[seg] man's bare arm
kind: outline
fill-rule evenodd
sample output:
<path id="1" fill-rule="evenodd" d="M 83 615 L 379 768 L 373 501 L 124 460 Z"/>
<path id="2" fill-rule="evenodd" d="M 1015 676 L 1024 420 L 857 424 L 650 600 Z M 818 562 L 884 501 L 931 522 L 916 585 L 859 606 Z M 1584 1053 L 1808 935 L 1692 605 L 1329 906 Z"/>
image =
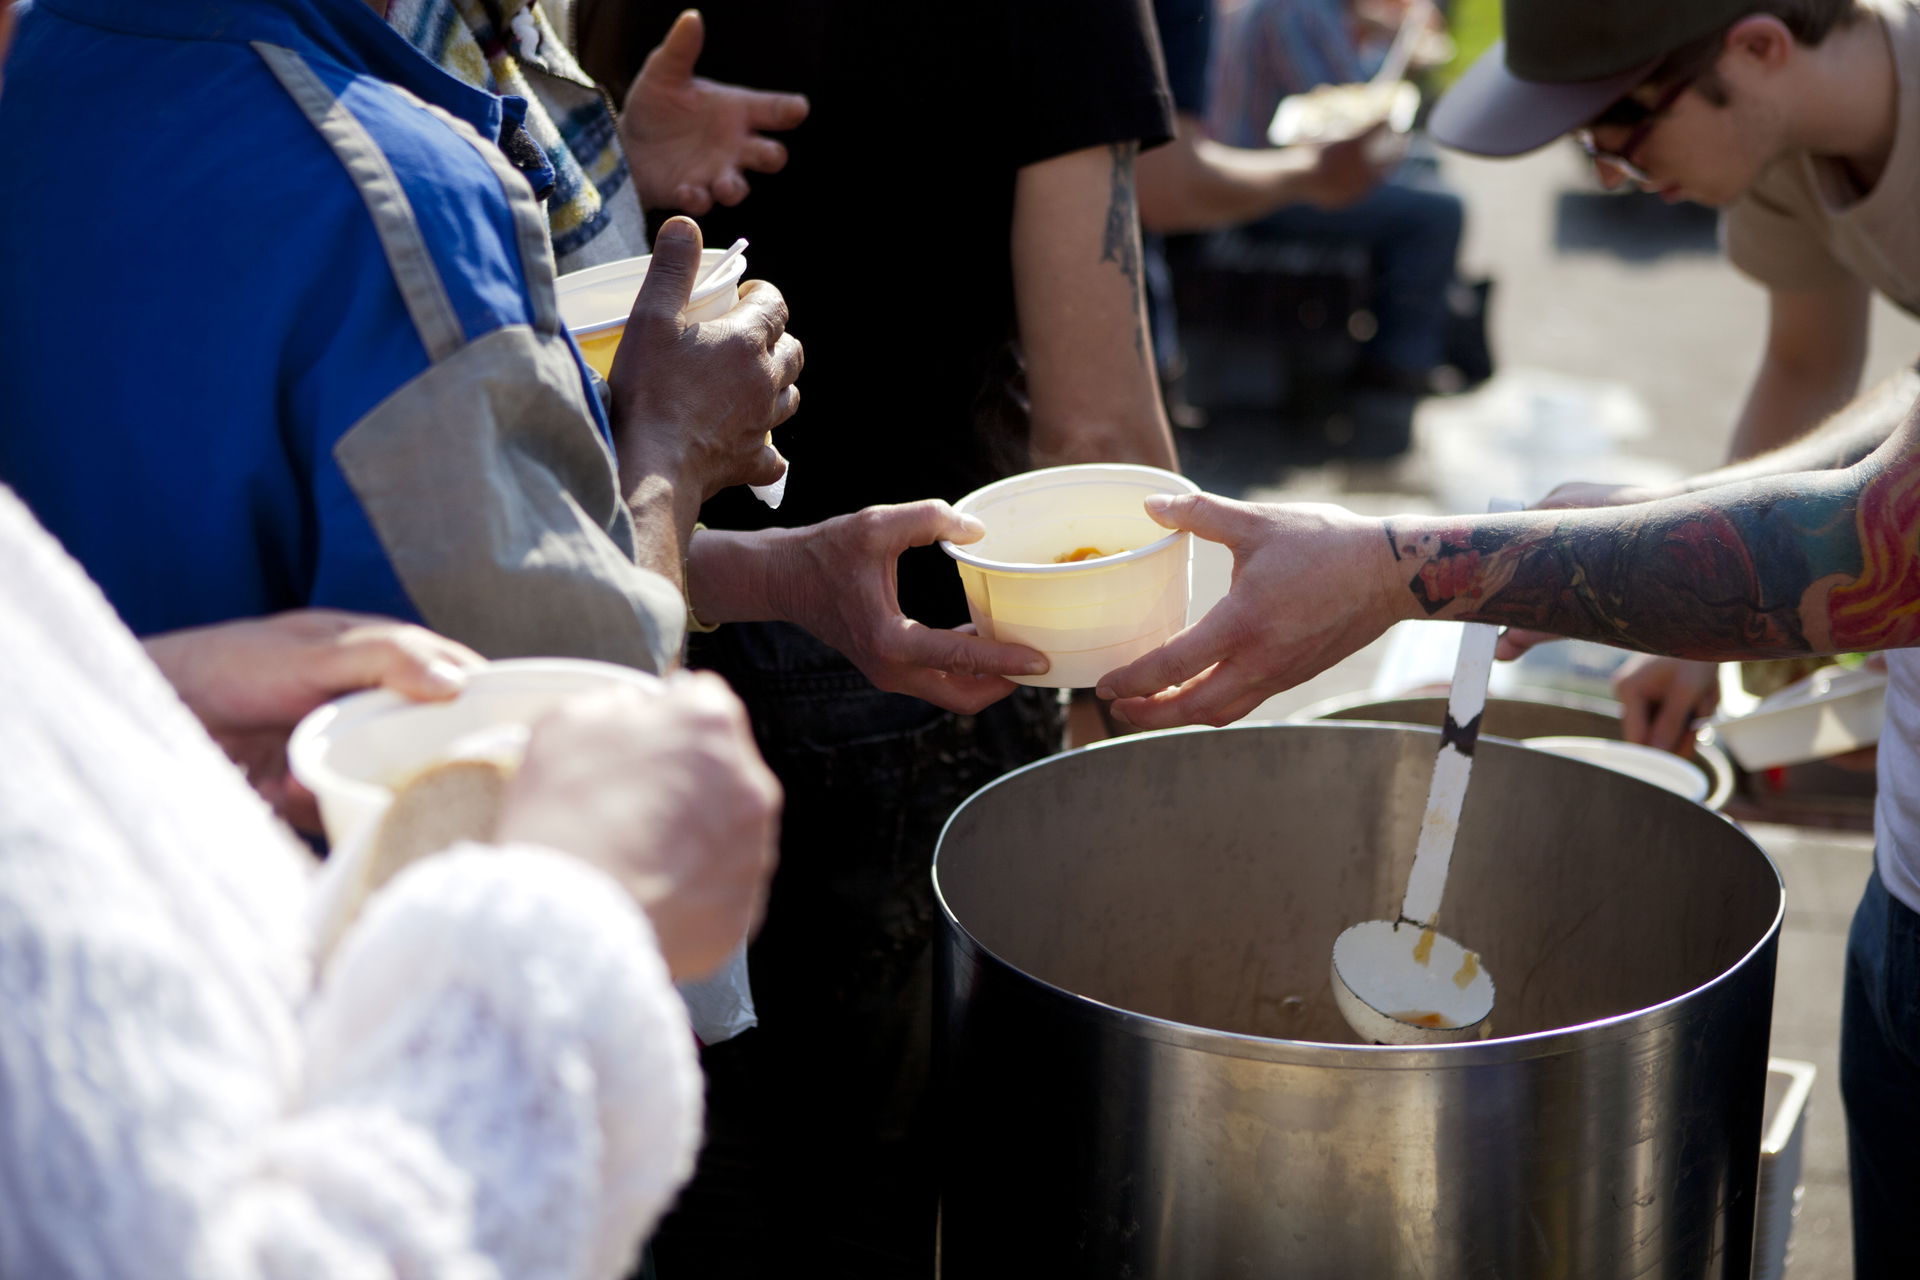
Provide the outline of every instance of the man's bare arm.
<path id="1" fill-rule="evenodd" d="M 1031 404 L 1033 462 L 1036 466 L 1105 461 L 1174 466 L 1174 451 L 1161 400 L 1146 323 L 1134 171 L 1136 146 L 1126 143 L 1075 152 L 1023 167 L 1017 179 L 1012 243 L 1017 311 Z"/>
<path id="2" fill-rule="evenodd" d="M 1851 278 L 1832 288 L 1797 291 L 1769 290 L 1769 326 L 1760 364 L 1746 398 L 1726 456 L 1730 462 L 1754 458 L 1791 443 L 1847 405 L 1856 394 L 1867 353 L 1870 293 L 1864 284 Z"/>
<path id="3" fill-rule="evenodd" d="M 1191 113 L 1178 112 L 1175 140 L 1138 157 L 1137 182 L 1140 219 L 1146 230 L 1167 234 L 1236 226 L 1286 206 L 1300 204 L 1324 208 L 1342 208 L 1368 195 L 1393 166 L 1369 159 L 1369 149 L 1378 129 L 1356 138 L 1327 143 L 1260 149 L 1230 147 L 1206 137 L 1203 123 Z"/>
<path id="4" fill-rule="evenodd" d="M 1236 555 L 1234 587 L 1208 615 L 1161 649 L 1104 678 L 1102 695 L 1119 699 L 1115 712 L 1142 726 L 1229 721 L 1359 649 L 1401 618 L 1433 618 L 1506 624 L 1647 651 L 1714 660 L 1870 650 L 1920 644 L 1920 417 L 1910 414 L 1880 449 L 1850 467 L 1748 480 L 1698 493 L 1627 506 L 1482 517 L 1366 519 L 1334 507 L 1248 505 L 1204 496 L 1150 502 L 1160 522 L 1226 543 Z"/>

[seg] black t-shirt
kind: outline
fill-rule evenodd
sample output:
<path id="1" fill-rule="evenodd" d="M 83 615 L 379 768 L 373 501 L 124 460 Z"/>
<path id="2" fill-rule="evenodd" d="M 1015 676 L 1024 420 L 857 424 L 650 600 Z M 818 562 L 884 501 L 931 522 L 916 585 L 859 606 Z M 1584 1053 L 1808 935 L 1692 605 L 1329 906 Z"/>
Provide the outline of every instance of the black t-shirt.
<path id="1" fill-rule="evenodd" d="M 753 192 L 738 209 L 716 209 L 699 219 L 710 246 L 748 236 L 749 275 L 777 284 L 791 305 L 791 328 L 807 349 L 799 411 L 776 435 L 793 468 L 786 503 L 770 513 L 741 488 L 721 494 L 702 515 L 717 529 L 807 524 L 871 504 L 952 498 L 1028 466 L 1026 419 L 1017 391 L 1010 239 L 1015 174 L 1021 165 L 1091 146 L 1128 140 L 1159 142 L 1171 133 L 1170 105 L 1146 0 L 976 0 L 946 5 L 888 0 L 710 0 L 701 5 L 708 35 L 697 72 L 723 82 L 807 93 L 813 108 L 807 123 L 783 137 L 791 159 L 779 175 L 749 174 Z M 936 626 L 966 619 L 956 571 L 937 549 L 925 549 L 901 564 L 902 601 L 909 613 Z M 683 4 L 620 0 L 633 66 L 661 37 Z"/>
<path id="2" fill-rule="evenodd" d="M 1173 103 L 1178 111 L 1202 118 L 1206 116 L 1208 64 L 1212 26 L 1212 0 L 1153 0 L 1153 12 L 1162 47 Z"/>

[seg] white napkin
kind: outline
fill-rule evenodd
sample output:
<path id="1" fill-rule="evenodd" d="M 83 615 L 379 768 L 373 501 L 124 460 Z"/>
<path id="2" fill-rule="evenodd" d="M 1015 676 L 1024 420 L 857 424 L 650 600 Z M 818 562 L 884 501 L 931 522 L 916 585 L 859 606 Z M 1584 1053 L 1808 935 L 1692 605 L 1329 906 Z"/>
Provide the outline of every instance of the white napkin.
<path id="1" fill-rule="evenodd" d="M 752 494 L 771 509 L 778 509 L 783 500 L 791 468 L 790 464 L 775 481 L 765 485 L 749 485 Z"/>

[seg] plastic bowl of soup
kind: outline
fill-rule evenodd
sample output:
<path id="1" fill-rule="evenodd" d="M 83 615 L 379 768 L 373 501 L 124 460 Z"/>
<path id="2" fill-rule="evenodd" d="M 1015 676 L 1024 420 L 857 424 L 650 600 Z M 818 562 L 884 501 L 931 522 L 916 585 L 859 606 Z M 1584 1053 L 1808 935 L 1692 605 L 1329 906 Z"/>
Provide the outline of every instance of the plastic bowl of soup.
<path id="1" fill-rule="evenodd" d="M 983 637 L 1039 649 L 1051 663 L 1047 673 L 1013 680 L 1040 687 L 1092 688 L 1102 676 L 1160 646 L 1186 626 L 1191 591 L 1191 534 L 1168 531 L 1147 516 L 1143 503 L 1148 496 L 1194 494 L 1199 488 L 1187 478 L 1157 468 L 1118 464 L 1084 464 L 1031 471 L 985 486 L 955 504 L 957 510 L 981 520 L 986 534 L 972 544 L 940 543 L 958 566 L 973 623 Z"/>

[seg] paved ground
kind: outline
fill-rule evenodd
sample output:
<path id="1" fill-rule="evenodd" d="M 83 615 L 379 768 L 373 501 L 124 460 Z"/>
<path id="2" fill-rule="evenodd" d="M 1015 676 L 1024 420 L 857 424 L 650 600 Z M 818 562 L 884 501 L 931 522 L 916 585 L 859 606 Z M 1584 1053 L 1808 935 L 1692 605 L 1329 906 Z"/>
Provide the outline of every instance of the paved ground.
<path id="1" fill-rule="evenodd" d="M 1415 450 L 1397 462 L 1299 464 L 1301 427 L 1245 415 L 1221 417 L 1181 439 L 1189 469 L 1211 488 L 1254 498 L 1334 500 L 1368 511 L 1475 511 L 1497 494 L 1532 500 L 1563 478 L 1644 480 L 1703 468 L 1717 461 L 1759 350 L 1765 322 L 1763 295 L 1717 259 L 1711 214 L 1642 197 L 1614 198 L 1590 191 L 1575 153 L 1557 148 L 1524 160 L 1492 163 L 1447 156 L 1444 169 L 1469 201 L 1466 269 L 1495 277 L 1491 333 L 1500 373 L 1473 395 L 1427 402 L 1417 415 Z M 1860 833 L 1755 823 L 1748 828 L 1778 861 L 1789 891 L 1774 1028 L 1774 1053 L 1815 1063 L 1819 1072 L 1809 1113 L 1803 1206 L 1794 1233 L 1790 1280 L 1840 1280 L 1850 1274 L 1844 1140 L 1835 1076 L 1837 1012 L 1846 923 L 1870 864 L 1870 840 Z M 1418 641 L 1384 641 L 1262 708 L 1264 716 L 1284 717 L 1319 699 L 1381 688 L 1431 658 Z M 1885 306 L 1877 315 L 1869 377 L 1882 377 L 1920 350 L 1920 325 Z M 1226 589 L 1224 558 L 1205 554 L 1197 585 L 1204 600 Z"/>

